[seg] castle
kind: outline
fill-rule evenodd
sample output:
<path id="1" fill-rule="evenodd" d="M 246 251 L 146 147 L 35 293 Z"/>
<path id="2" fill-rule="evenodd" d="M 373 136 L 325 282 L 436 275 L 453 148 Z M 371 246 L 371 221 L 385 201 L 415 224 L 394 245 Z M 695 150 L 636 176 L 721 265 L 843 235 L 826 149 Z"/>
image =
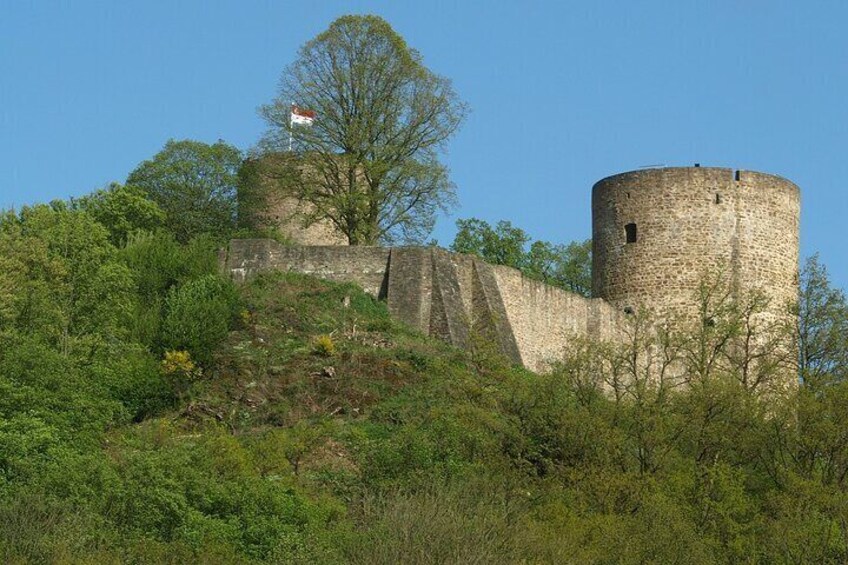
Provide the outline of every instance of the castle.
<path id="1" fill-rule="evenodd" d="M 785 179 L 767 173 L 695 166 L 637 170 L 605 178 L 594 185 L 592 196 L 593 237 L 592 298 L 587 298 L 526 278 L 517 270 L 433 247 L 345 247 L 326 225 L 300 229 L 290 221 L 299 204 L 289 197 L 273 204 L 295 246 L 284 246 L 272 240 L 233 240 L 221 258 L 226 270 L 235 280 L 243 280 L 265 269 L 280 269 L 306 273 L 337 281 L 354 282 L 379 299 L 386 300 L 391 314 L 416 329 L 464 348 L 475 336 L 482 335 L 513 361 L 533 370 L 542 370 L 562 357 L 569 341 L 577 337 L 614 342 L 620 340 L 629 315 L 644 308 L 687 321 L 699 321 L 698 288 L 706 275 L 718 273 L 725 277 L 734 296 L 741 297 L 756 291 L 767 299 L 766 314 L 785 318 L 788 304 L 797 301 L 798 281 L 800 194 L 797 186 Z"/>

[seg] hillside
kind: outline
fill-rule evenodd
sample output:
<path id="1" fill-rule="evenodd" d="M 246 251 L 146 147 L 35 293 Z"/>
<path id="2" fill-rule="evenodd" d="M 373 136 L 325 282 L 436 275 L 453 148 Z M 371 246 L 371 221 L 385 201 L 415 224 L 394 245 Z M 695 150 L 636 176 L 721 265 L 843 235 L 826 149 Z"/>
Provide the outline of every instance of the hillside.
<path id="1" fill-rule="evenodd" d="M 589 367 L 579 354 L 553 375 L 538 375 L 510 367 L 481 342 L 468 354 L 392 323 L 384 307 L 357 288 L 289 273 L 260 276 L 237 290 L 234 324 L 201 370 L 172 355 L 155 377 L 115 373 L 107 392 L 90 379 L 94 363 L 77 362 L 78 384 L 67 389 L 60 354 L 29 350 L 6 334 L 0 364 L 5 390 L 17 396 L 17 409 L 6 395 L 0 439 L 1 476 L 0 554 L 5 562 L 154 563 L 339 563 L 373 563 L 840 562 L 846 558 L 848 502 L 843 489 L 848 460 L 845 386 L 766 407 L 731 380 L 717 379 L 683 394 L 655 394 L 647 389 L 617 401 L 603 396 L 585 380 Z M 27 365 L 54 368 L 51 378 L 35 379 Z M 25 391 L 17 381 L 29 375 Z"/>

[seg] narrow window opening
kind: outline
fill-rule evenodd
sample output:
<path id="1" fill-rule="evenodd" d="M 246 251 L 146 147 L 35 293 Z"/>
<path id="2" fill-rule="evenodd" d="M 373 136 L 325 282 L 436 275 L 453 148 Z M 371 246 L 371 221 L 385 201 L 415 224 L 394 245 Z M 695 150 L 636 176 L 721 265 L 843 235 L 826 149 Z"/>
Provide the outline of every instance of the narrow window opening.
<path id="1" fill-rule="evenodd" d="M 634 223 L 630 223 L 625 225 L 626 239 L 626 243 L 635 243 L 637 240 L 637 225 Z"/>
<path id="2" fill-rule="evenodd" d="M 740 181 L 741 179 L 741 175 L 739 170 L 736 170 L 735 173 L 735 179 L 736 181 Z"/>
<path id="3" fill-rule="evenodd" d="M 716 193 L 715 196 L 715 204 L 721 204 L 722 200 L 722 197 L 720 193 Z"/>

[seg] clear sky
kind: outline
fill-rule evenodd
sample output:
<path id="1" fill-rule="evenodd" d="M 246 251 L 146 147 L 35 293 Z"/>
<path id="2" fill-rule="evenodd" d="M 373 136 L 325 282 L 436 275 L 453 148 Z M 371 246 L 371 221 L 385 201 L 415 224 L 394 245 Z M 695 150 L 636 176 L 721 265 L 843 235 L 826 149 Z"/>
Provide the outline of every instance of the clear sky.
<path id="1" fill-rule="evenodd" d="M 449 77 L 473 110 L 464 128 L 451 144 L 449 160 L 461 205 L 452 218 L 441 219 L 435 235 L 443 245 L 452 241 L 456 216 L 511 221 L 537 238 L 563 242 L 591 237 L 590 190 L 594 181 L 611 174 L 654 164 L 719 166 L 766 171 L 787 177 L 802 187 L 802 255 L 819 252 L 837 284 L 848 289 L 848 155 L 848 33 L 848 1 L 782 2 L 771 0 L 701 1 L 432 1 L 350 2 L 162 1 L 126 2 L 100 1 L 34 2 L 0 1 L 0 209 L 83 194 L 114 180 L 121 181 L 141 161 L 154 155 L 169 138 L 214 141 L 220 138 L 247 151 L 265 129 L 255 109 L 274 98 L 278 77 L 303 43 L 325 29 L 334 18 L 347 13 L 380 14 L 421 53 L 430 69 Z"/>

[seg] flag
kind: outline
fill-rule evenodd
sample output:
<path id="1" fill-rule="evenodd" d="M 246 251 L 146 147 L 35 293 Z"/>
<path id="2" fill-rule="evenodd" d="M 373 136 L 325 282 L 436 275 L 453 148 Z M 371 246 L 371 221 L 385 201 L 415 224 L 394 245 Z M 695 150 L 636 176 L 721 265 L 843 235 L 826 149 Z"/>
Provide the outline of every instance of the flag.
<path id="1" fill-rule="evenodd" d="M 290 121 L 291 125 L 297 125 L 295 124 L 311 126 L 316 116 L 316 112 L 314 111 L 301 108 L 294 104 L 292 104 L 291 109 Z"/>

